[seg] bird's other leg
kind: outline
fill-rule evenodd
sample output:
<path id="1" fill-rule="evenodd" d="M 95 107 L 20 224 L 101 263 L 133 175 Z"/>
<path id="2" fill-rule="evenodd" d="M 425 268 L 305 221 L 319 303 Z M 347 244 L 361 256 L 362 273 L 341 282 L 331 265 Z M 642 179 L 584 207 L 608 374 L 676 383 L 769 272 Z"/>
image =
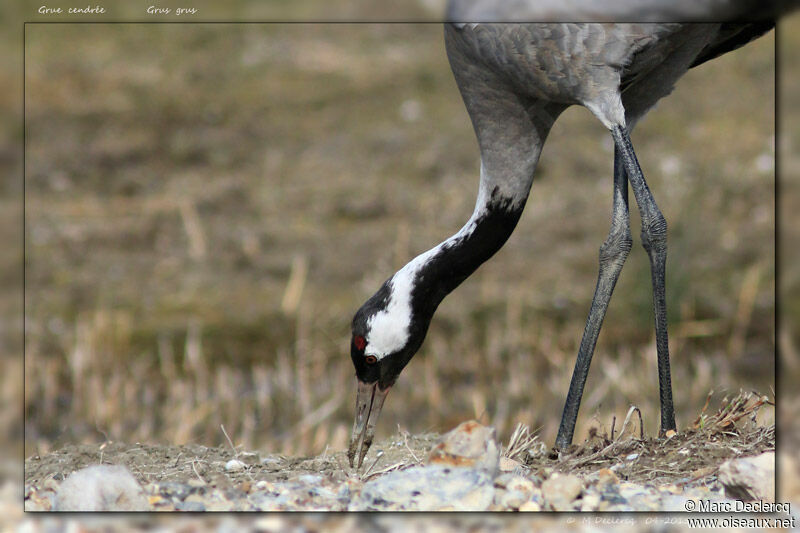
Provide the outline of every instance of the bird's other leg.
<path id="1" fill-rule="evenodd" d="M 615 148 L 614 165 L 614 183 L 612 221 L 608 237 L 600 248 L 599 259 L 599 275 L 580 346 L 556 441 L 556 448 L 564 450 L 571 444 L 584 387 L 598 336 L 615 286 L 624 263 L 632 246 L 628 209 L 627 178 L 620 151 Z"/>
<path id="2" fill-rule="evenodd" d="M 620 153 L 638 205 L 642 222 L 641 236 L 643 245 L 649 256 L 654 300 L 654 315 L 658 363 L 661 410 L 661 421 L 660 434 L 664 435 L 667 431 L 676 429 L 671 384 L 668 342 L 665 290 L 665 271 L 667 248 L 667 224 L 654 199 L 646 183 L 635 153 L 627 130 L 623 126 L 616 125 L 611 128 L 616 148 Z"/>

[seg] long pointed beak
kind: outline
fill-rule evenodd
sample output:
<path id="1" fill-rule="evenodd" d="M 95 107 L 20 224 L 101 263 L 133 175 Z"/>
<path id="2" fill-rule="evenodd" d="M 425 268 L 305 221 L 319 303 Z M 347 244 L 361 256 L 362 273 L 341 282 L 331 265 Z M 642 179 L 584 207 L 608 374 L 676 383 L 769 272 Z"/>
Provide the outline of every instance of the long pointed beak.
<path id="1" fill-rule="evenodd" d="M 359 380 L 358 385 L 356 403 L 356 415 L 348 452 L 350 466 L 354 468 L 355 456 L 359 455 L 355 468 L 360 469 L 364 458 L 373 441 L 376 426 L 384 401 L 391 387 L 381 390 L 377 382 L 370 384 Z"/>

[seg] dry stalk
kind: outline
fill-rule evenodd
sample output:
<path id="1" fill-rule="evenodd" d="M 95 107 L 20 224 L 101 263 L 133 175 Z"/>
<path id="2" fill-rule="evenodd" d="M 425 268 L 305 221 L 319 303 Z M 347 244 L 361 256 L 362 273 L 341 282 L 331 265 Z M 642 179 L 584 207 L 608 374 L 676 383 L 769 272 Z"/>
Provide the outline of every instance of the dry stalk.
<path id="1" fill-rule="evenodd" d="M 387 473 L 391 471 L 398 470 L 406 466 L 409 466 L 407 462 L 402 461 L 384 468 L 371 474 L 362 476 L 361 481 L 367 481 L 372 478 L 382 474 Z"/>
<path id="2" fill-rule="evenodd" d="M 529 451 L 538 439 L 538 435 L 531 435 L 529 427 L 521 423 L 518 423 L 510 438 L 508 445 L 502 453 L 502 455 L 510 459 L 524 462 L 524 454 Z"/>
<path id="3" fill-rule="evenodd" d="M 238 456 L 238 453 L 233 443 L 225 429 L 223 424 L 220 424 L 220 427 L 225 437 L 231 448 L 234 455 L 234 456 Z"/>
<path id="4" fill-rule="evenodd" d="M 417 465 L 421 465 L 422 464 L 418 457 L 415 454 L 408 443 L 409 432 L 403 430 L 399 430 L 404 439 L 404 445 L 414 460 Z"/>
<path id="5" fill-rule="evenodd" d="M 293 315 L 298 309 L 307 280 L 308 270 L 308 260 L 306 256 L 298 254 L 293 258 L 291 266 L 289 278 L 281 302 L 281 310 L 288 315 Z"/>
<path id="6" fill-rule="evenodd" d="M 637 412 L 640 424 L 640 435 L 639 439 L 642 440 L 644 437 L 642 416 L 639 408 L 632 405 L 629 409 L 624 420 L 623 424 L 617 439 L 618 440 L 622 437 L 626 430 L 630 421 L 631 417 L 634 412 Z"/>
<path id="7" fill-rule="evenodd" d="M 189 245 L 190 256 L 197 261 L 206 258 L 207 249 L 205 236 L 195 204 L 188 199 L 182 198 L 177 202 L 180 215 L 187 235 L 189 240 Z"/>
<path id="8" fill-rule="evenodd" d="M 711 394 L 710 393 L 703 408 L 693 425 L 694 429 L 705 429 L 710 431 L 721 432 L 735 428 L 736 423 L 743 418 L 750 416 L 755 417 L 759 409 L 764 405 L 775 405 L 764 395 L 759 395 L 748 392 L 740 391 L 731 401 L 725 396 L 719 409 L 712 415 L 705 414 Z"/>
<path id="9" fill-rule="evenodd" d="M 761 272 L 762 268 L 760 264 L 756 264 L 748 269 L 743 279 L 739 295 L 739 302 L 736 315 L 734 320 L 733 333 L 729 343 L 728 352 L 735 357 L 739 357 L 745 348 L 746 335 L 749 328 L 758 290 Z"/>

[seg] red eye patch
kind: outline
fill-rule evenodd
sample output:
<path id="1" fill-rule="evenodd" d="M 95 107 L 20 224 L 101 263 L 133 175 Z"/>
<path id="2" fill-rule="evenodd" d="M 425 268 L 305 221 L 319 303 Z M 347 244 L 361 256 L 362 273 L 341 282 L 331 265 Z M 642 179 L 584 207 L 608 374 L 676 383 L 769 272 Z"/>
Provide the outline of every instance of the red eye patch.
<path id="1" fill-rule="evenodd" d="M 358 350 L 364 350 L 366 346 L 366 341 L 364 337 L 359 335 L 355 335 L 353 339 L 353 342 L 355 346 Z"/>

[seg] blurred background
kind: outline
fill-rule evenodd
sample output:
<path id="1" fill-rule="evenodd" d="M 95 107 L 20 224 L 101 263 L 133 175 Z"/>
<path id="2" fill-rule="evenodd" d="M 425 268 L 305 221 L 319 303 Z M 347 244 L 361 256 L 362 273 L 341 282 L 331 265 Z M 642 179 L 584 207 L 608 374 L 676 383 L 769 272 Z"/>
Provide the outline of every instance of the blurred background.
<path id="1" fill-rule="evenodd" d="M 159 24 L 31 25 L 26 26 L 25 318 L 25 454 L 48 451 L 65 443 L 105 441 L 223 444 L 222 423 L 237 446 L 304 456 L 344 449 L 353 417 L 354 379 L 348 352 L 351 315 L 382 281 L 413 257 L 459 229 L 474 207 L 479 167 L 477 144 L 447 63 L 439 24 Z M 674 387 L 679 428 L 688 427 L 713 389 L 712 405 L 740 388 L 770 394 L 775 374 L 775 32 L 738 51 L 692 70 L 632 136 L 644 171 L 671 228 L 667 285 Z M 388 436 L 399 426 L 412 432 L 443 431 L 474 416 L 496 426 L 504 441 L 518 421 L 527 423 L 552 445 L 596 278 L 597 252 L 610 223 L 612 142 L 604 128 L 585 109 L 573 108 L 559 119 L 544 149 L 525 214 L 507 245 L 441 305 L 421 352 L 403 373 L 384 409 L 377 436 Z M 648 261 L 640 246 L 638 213 L 632 210 L 634 243 L 601 333 L 575 437 L 582 440 L 591 426 L 605 430 L 634 403 L 642 409 L 648 434 L 658 430 L 657 376 Z M 797 376 L 798 269 L 795 261 L 781 269 L 784 375 Z M 780 135 L 784 171 L 796 177 L 780 184 L 782 195 L 798 190 L 797 121 Z M 20 183 L 4 182 L 4 231 L 12 242 L 18 233 Z M 782 201 L 783 239 L 796 238 L 797 196 Z M 21 360 L 12 359 L 2 389 L 9 399 L 22 394 Z M 19 254 L 2 255 L 5 295 L 15 295 Z M 4 322 L 10 352 L 17 350 L 19 319 Z M 785 30 L 781 48 L 796 49 L 800 33 Z M 797 99 L 797 76 L 786 76 L 785 98 Z M 19 306 L 18 297 L 0 299 L 9 317 Z M 11 141 L 22 132 L 4 123 L 3 135 Z M 8 412 L 3 422 L 10 428 L 19 414 Z"/>

